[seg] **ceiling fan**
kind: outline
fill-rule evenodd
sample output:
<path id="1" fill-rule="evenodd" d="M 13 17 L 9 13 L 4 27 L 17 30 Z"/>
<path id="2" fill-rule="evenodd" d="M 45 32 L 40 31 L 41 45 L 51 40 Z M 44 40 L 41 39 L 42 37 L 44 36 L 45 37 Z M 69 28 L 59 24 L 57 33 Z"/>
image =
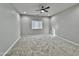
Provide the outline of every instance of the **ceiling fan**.
<path id="1" fill-rule="evenodd" d="M 36 11 L 40 11 L 40 13 L 48 12 L 48 9 L 51 7 L 47 6 L 48 7 L 42 6 L 40 10 L 36 10 Z"/>

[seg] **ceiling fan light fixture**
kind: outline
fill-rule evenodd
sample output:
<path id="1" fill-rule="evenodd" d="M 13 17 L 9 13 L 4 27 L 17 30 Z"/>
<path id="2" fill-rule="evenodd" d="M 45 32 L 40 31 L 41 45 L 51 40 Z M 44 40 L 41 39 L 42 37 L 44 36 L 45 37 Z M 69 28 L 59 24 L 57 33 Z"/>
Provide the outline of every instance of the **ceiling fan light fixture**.
<path id="1" fill-rule="evenodd" d="M 28 13 L 24 11 L 23 13 L 25 14 Z"/>
<path id="2" fill-rule="evenodd" d="M 46 11 L 42 10 L 39 12 L 43 13 Z"/>

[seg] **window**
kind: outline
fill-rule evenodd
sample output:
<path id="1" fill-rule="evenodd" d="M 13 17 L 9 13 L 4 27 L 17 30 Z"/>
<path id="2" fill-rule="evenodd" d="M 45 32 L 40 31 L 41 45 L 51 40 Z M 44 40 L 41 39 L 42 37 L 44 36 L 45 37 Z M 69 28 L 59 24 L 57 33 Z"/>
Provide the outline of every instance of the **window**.
<path id="1" fill-rule="evenodd" d="M 42 29 L 42 21 L 37 21 L 33 20 L 32 23 L 32 29 Z"/>

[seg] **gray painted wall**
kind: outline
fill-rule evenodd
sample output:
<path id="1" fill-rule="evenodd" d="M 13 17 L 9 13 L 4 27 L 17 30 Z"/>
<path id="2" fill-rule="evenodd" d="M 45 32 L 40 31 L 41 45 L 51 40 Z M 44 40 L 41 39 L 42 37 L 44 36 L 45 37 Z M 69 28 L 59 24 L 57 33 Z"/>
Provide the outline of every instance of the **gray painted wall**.
<path id="1" fill-rule="evenodd" d="M 75 42 L 79 43 L 79 4 L 74 7 L 63 12 L 64 13 L 57 14 L 59 15 L 54 16 L 54 20 L 56 20 L 57 27 L 56 34 L 62 37 Z M 52 18 L 53 18 L 53 17 L 52 16 Z"/>
<path id="2" fill-rule="evenodd" d="M 2 55 L 12 44 L 17 38 L 17 33 L 18 35 L 17 31 L 17 27 L 18 29 L 17 24 L 17 15 L 10 6 L 11 5 L 4 3 L 6 4 L 0 4 L 0 55 Z"/>
<path id="3" fill-rule="evenodd" d="M 17 24 L 18 22 L 17 15 L 13 8 L 8 4 L 0 4 L 0 55 L 4 53 L 12 44 L 17 38 L 18 37 L 18 33 L 16 32 L 18 32 L 18 28 Z M 79 5 L 77 6 L 76 6 L 66 11 L 51 18 L 51 19 L 52 28 L 56 28 L 56 34 L 60 36 L 73 41 L 79 43 Z M 50 19 L 47 17 L 30 16 L 23 16 L 21 19 L 21 28 L 22 26 L 21 31 L 21 35 L 30 35 L 45 34 L 49 34 L 49 21 Z M 33 30 L 31 26 L 32 25 L 31 21 L 32 23 L 32 20 L 39 20 L 37 21 L 42 20 L 43 22 L 43 29 L 41 30 Z"/>
<path id="4" fill-rule="evenodd" d="M 21 34 L 24 35 L 31 35 L 44 34 L 49 34 L 49 18 L 47 17 L 34 16 L 22 16 L 21 19 Z M 36 20 L 41 21 L 39 20 L 43 21 L 43 29 L 32 29 L 32 20 Z"/>

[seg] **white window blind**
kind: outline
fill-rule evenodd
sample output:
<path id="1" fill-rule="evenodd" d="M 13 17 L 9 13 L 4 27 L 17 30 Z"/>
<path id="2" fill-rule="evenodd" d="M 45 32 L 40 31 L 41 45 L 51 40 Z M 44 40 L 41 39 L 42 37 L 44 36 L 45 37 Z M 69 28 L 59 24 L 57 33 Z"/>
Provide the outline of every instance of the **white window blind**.
<path id="1" fill-rule="evenodd" d="M 42 29 L 42 21 L 34 21 L 36 20 L 32 21 L 32 29 Z"/>

